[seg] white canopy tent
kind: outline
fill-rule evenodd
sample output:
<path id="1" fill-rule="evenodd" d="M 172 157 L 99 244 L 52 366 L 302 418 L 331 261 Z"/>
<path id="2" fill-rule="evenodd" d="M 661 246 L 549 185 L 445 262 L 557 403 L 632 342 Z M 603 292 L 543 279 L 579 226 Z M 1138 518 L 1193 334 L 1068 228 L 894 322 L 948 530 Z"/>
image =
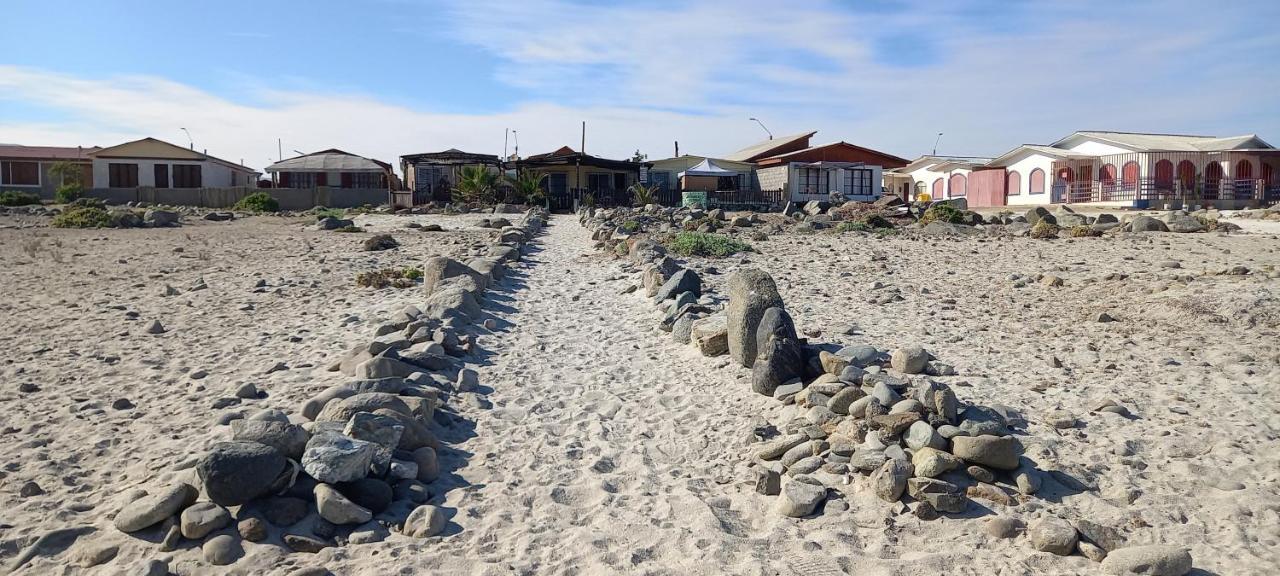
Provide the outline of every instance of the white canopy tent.
<path id="1" fill-rule="evenodd" d="M 740 171 L 727 169 L 717 164 L 711 159 L 708 158 L 696 165 L 684 171 L 678 173 L 678 177 L 695 176 L 701 176 L 724 177 L 736 176 L 743 173 Z"/>

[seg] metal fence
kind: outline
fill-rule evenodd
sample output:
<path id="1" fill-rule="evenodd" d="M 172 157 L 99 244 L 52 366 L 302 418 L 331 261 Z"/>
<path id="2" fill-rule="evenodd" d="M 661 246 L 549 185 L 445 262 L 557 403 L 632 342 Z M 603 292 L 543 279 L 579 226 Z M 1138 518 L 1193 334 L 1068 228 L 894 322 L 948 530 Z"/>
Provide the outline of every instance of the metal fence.
<path id="1" fill-rule="evenodd" d="M 1052 201 L 1056 203 L 1141 202 L 1179 200 L 1201 204 L 1219 201 L 1228 202 L 1246 202 L 1255 201 L 1261 203 L 1280 201 L 1280 184 L 1269 184 L 1261 179 L 1208 180 L 1201 178 L 1171 180 L 1151 177 L 1125 181 L 1059 181 L 1052 186 Z"/>

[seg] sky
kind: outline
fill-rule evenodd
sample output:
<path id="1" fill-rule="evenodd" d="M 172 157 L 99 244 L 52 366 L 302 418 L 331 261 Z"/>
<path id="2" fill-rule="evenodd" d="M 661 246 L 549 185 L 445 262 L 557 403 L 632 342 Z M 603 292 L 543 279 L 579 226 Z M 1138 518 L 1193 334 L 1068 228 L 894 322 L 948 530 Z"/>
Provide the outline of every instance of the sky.
<path id="1" fill-rule="evenodd" d="M 678 140 L 681 152 L 719 157 L 768 137 L 817 130 L 813 144 L 846 141 L 911 159 L 936 149 L 945 155 L 995 156 L 1024 143 L 1050 143 L 1078 129 L 1218 135 L 1256 134 L 1280 146 L 1280 1 L 1126 0 L 1019 1 L 1015 0 L 687 1 L 459 0 L 223 0 L 211 2 L 4 0 L 4 47 L 0 52 L 0 144 L 108 146 L 149 135 L 260 169 L 280 158 L 334 147 L 397 164 L 399 155 L 453 149 L 484 153 L 539 154 L 567 145 L 578 150 L 585 121 L 587 153 L 623 159 L 639 150 L 651 159 L 670 157 Z"/>

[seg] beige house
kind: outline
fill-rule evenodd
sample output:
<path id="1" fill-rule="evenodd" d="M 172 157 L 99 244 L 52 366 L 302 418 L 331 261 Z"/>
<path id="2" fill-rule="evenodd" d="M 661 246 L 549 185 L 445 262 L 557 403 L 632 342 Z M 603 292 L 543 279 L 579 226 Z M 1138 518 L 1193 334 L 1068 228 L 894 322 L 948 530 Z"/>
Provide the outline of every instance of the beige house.
<path id="1" fill-rule="evenodd" d="M 86 189 L 91 189 L 94 185 L 91 154 L 100 148 L 0 145 L 0 190 L 14 190 L 35 193 L 46 199 L 51 199 L 58 187 L 65 183 L 62 178 L 50 172 L 51 167 L 60 162 L 69 162 L 79 165 L 81 169 L 79 184 Z"/>
<path id="2" fill-rule="evenodd" d="M 144 138 L 91 152 L 93 183 L 95 188 L 116 188 L 121 189 L 145 187 L 158 189 L 175 188 L 206 188 L 255 187 L 260 172 L 245 166 L 210 156 L 206 152 L 182 147 L 153 138 Z"/>
<path id="3" fill-rule="evenodd" d="M 543 181 L 543 186 L 553 209 L 568 208 L 588 194 L 598 205 L 630 205 L 630 186 L 641 181 L 641 173 L 649 169 L 652 164 L 621 160 L 615 160 L 597 157 L 575 151 L 566 146 L 553 152 L 536 155 L 517 161 L 518 171 L 548 175 Z"/>

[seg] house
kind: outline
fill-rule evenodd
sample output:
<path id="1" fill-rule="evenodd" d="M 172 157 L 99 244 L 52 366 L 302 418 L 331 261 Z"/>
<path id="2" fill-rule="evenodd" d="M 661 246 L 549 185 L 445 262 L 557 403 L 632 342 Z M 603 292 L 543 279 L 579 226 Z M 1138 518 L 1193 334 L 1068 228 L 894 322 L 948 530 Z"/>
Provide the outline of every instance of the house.
<path id="1" fill-rule="evenodd" d="M 93 175 L 91 153 L 98 151 L 98 147 L 83 148 L 10 145 L 0 145 L 0 190 L 17 190 L 35 193 L 46 199 L 53 198 L 54 193 L 64 182 L 62 178 L 49 171 L 54 165 L 61 162 L 70 162 L 80 166 L 81 172 L 79 183 L 85 190 L 93 187 Z"/>
<path id="2" fill-rule="evenodd" d="M 788 141 L 784 145 L 769 147 L 772 140 L 760 143 L 731 154 L 729 158 L 746 157 L 756 164 L 756 180 L 761 190 L 783 190 L 790 201 L 826 200 L 834 193 L 842 194 L 846 199 L 870 201 L 880 197 L 883 187 L 882 172 L 885 167 L 894 168 L 908 165 L 908 160 L 893 155 L 841 141 L 824 145 L 810 146 L 809 141 L 816 131 L 779 139 Z"/>
<path id="3" fill-rule="evenodd" d="M 536 174 L 546 174 L 543 184 L 553 209 L 571 208 L 576 201 L 580 201 L 589 194 L 596 203 L 603 205 L 630 205 L 630 186 L 641 181 L 653 163 L 609 159 L 588 155 L 565 146 L 553 152 L 530 156 L 515 163 L 520 172 L 530 171 Z"/>
<path id="4" fill-rule="evenodd" d="M 755 165 L 751 163 L 688 154 L 670 158 L 652 161 L 652 166 L 648 171 L 648 183 L 663 192 L 671 192 L 689 190 L 711 191 L 748 190 L 759 189 L 754 178 Z"/>
<path id="5" fill-rule="evenodd" d="M 265 168 L 281 188 L 304 189 L 329 188 L 390 191 L 396 185 L 391 164 L 355 155 L 336 149 L 329 149 L 279 161 Z"/>
<path id="6" fill-rule="evenodd" d="M 259 172 L 245 166 L 210 156 L 206 153 L 197 151 L 152 138 L 144 138 L 92 152 L 92 181 L 95 189 L 133 189 L 144 187 L 160 189 L 171 188 L 203 188 L 252 187 L 256 185 Z"/>
<path id="7" fill-rule="evenodd" d="M 451 191 L 459 179 L 463 168 L 480 166 L 496 171 L 501 169 L 501 161 L 497 155 L 478 154 L 465 152 L 452 148 L 442 152 L 413 154 L 401 156 L 401 168 L 405 178 L 405 187 L 413 193 L 413 205 L 419 205 L 434 200 L 448 202 L 451 198 Z"/>
<path id="8" fill-rule="evenodd" d="M 1049 145 L 1022 145 L 988 162 L 984 167 L 1002 173 L 1003 193 L 1008 205 L 1032 205 L 1056 203 L 1098 203 L 1138 207 L 1146 207 L 1157 201 L 1165 203 L 1195 202 L 1230 207 L 1280 199 L 1280 152 L 1254 134 L 1229 137 L 1093 131 L 1077 131 Z"/>
<path id="9" fill-rule="evenodd" d="M 796 151 L 808 148 L 810 138 L 815 135 L 817 131 L 811 131 L 765 140 L 724 156 L 724 159 L 739 162 L 754 162 L 760 159 Z"/>
<path id="10" fill-rule="evenodd" d="M 928 194 L 931 199 L 936 200 L 965 197 L 968 195 L 968 180 L 971 173 L 991 161 L 989 157 L 924 155 L 894 170 L 895 176 L 889 177 L 890 181 L 896 179 L 898 175 L 905 175 L 910 187 L 911 193 L 908 199 L 913 200 L 920 198 L 922 194 Z M 895 193 L 902 193 L 899 188 Z"/>

